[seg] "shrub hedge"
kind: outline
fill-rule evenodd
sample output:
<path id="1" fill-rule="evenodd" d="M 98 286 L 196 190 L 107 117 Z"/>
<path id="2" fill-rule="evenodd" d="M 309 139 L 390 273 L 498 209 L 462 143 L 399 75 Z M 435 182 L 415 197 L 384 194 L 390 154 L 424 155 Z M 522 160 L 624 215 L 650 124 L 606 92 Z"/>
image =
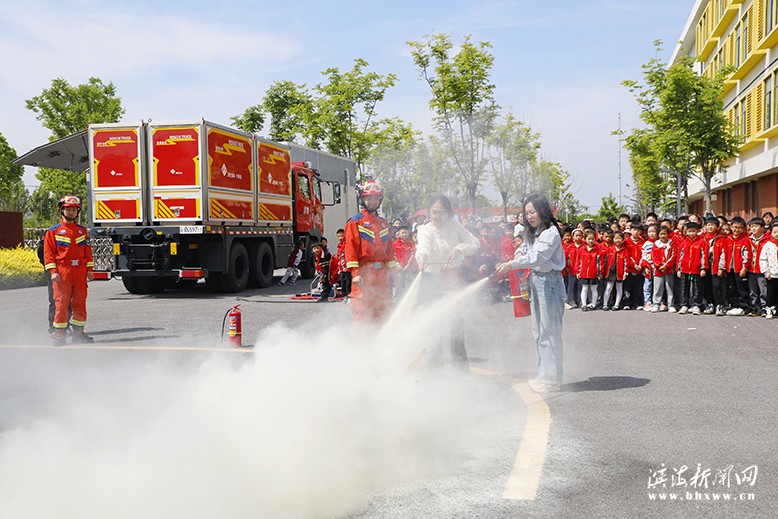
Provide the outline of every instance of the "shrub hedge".
<path id="1" fill-rule="evenodd" d="M 45 285 L 46 283 L 43 267 L 38 260 L 37 251 L 18 247 L 14 249 L 0 249 L 0 289 L 18 288 Z"/>

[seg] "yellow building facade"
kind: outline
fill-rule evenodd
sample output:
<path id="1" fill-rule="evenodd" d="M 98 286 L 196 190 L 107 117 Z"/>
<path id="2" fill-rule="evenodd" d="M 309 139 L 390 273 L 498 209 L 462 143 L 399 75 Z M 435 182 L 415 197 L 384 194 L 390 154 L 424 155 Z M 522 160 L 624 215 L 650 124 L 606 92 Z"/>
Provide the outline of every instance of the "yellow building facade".
<path id="1" fill-rule="evenodd" d="M 732 66 L 735 70 L 726 81 L 724 95 L 725 113 L 738 132 L 742 142 L 739 156 L 728 164 L 724 172 L 713 179 L 712 188 L 714 213 L 749 218 L 768 212 L 778 213 L 778 72 L 778 0 L 697 0 L 688 19 L 670 62 L 674 63 L 680 56 L 687 55 L 695 58 L 697 72 L 711 77 L 723 67 Z M 704 190 L 701 180 L 689 180 L 689 202 L 691 211 L 701 214 L 704 210 Z"/>

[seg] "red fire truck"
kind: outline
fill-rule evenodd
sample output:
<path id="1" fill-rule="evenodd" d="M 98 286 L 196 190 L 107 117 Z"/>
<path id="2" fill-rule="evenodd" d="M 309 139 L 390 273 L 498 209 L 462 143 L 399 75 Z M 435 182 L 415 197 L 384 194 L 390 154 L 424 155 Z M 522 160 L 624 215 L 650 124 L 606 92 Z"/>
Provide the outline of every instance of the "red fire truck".
<path id="1" fill-rule="evenodd" d="M 139 294 L 158 293 L 170 287 L 193 285 L 203 277 L 211 290 L 219 292 L 239 292 L 248 287 L 266 287 L 272 283 L 274 269 L 284 267 L 295 242 L 304 241 L 306 249 L 300 268 L 303 277 L 313 277 L 311 247 L 325 235 L 325 218 L 331 235 L 357 210 L 353 194 L 355 164 L 351 160 L 295 145 L 273 142 L 230 128 L 202 120 L 194 122 L 91 125 L 81 139 L 87 146 L 90 236 L 107 236 L 112 240 L 115 262 L 112 276 L 120 277 L 127 291 Z M 34 158 L 59 153 L 56 142 L 29 152 L 26 164 L 41 166 Z"/>

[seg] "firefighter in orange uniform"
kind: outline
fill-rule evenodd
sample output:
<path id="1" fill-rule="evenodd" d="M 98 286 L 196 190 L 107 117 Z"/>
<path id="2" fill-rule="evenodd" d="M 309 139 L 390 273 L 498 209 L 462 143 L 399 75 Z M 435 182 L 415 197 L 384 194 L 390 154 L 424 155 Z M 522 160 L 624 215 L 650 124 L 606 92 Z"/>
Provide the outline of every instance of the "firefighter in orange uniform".
<path id="1" fill-rule="evenodd" d="M 87 280 L 92 280 L 93 263 L 92 248 L 87 244 L 88 230 L 76 223 L 81 209 L 80 199 L 72 195 L 68 195 L 59 200 L 60 223 L 51 227 L 46 234 L 44 245 L 44 256 L 45 268 L 51 275 L 56 306 L 53 324 L 54 330 L 54 345 L 65 345 L 68 322 L 68 307 L 73 308 L 70 323 L 72 327 L 72 343 L 93 342 L 92 338 L 84 332 L 86 317 Z"/>
<path id="2" fill-rule="evenodd" d="M 345 253 L 346 267 L 352 275 L 352 289 L 349 295 L 349 302 L 355 321 L 379 322 L 387 315 L 392 303 L 392 295 L 390 285 L 390 271 L 395 265 L 393 246 L 389 223 L 377 214 L 383 198 L 383 188 L 374 180 L 368 180 L 359 189 L 359 199 L 364 208 L 362 212 L 351 218 L 347 223 L 345 229 Z"/>

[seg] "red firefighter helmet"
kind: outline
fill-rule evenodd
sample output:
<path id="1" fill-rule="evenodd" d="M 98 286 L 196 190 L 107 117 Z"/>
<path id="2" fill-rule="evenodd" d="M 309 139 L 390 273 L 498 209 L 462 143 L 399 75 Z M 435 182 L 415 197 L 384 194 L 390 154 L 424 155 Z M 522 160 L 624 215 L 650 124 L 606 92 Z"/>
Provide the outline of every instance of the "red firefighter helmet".
<path id="1" fill-rule="evenodd" d="M 364 202 L 364 198 L 370 196 L 376 196 L 380 197 L 379 204 L 379 208 L 384 194 L 383 188 L 375 179 L 371 179 L 366 181 L 357 188 L 359 201 L 361 205 L 365 206 Z"/>
<path id="2" fill-rule="evenodd" d="M 73 195 L 65 195 L 58 203 L 59 208 L 61 209 L 65 207 L 74 207 L 81 208 L 81 204 L 79 198 Z"/>

